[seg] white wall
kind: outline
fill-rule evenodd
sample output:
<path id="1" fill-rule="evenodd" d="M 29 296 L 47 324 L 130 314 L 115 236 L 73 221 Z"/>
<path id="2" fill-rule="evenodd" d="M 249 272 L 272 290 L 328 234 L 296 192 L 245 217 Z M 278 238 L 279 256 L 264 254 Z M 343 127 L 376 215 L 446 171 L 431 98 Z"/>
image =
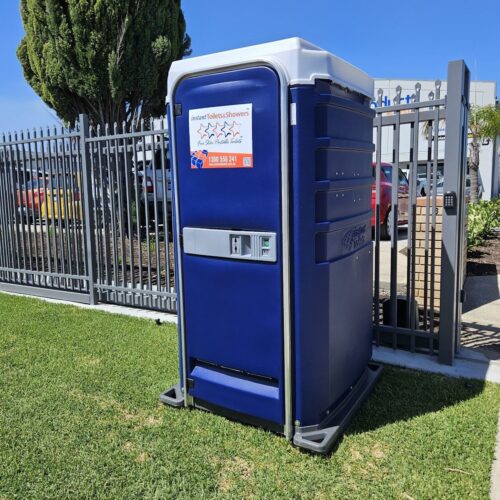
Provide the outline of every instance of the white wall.
<path id="1" fill-rule="evenodd" d="M 489 145 L 482 146 L 480 156 L 480 175 L 484 189 L 483 198 L 488 199 L 499 194 L 499 161 L 498 156 L 500 144 L 500 137 L 495 141 L 490 141 Z M 396 95 L 397 85 L 402 87 L 401 95 L 404 102 L 408 101 L 415 92 L 415 85 L 418 81 L 421 85 L 420 99 L 423 101 L 428 99 L 429 92 L 435 92 L 435 82 L 430 80 L 407 80 L 385 79 L 375 79 L 375 101 L 377 97 L 377 92 L 380 88 L 384 91 L 383 105 L 391 105 Z M 488 81 L 471 81 L 470 99 L 471 104 L 481 106 L 496 104 L 496 82 Z M 409 161 L 410 139 L 410 126 L 402 126 L 400 141 L 400 162 Z M 382 139 L 382 161 L 392 162 L 392 131 L 384 129 Z M 444 144 L 445 124 L 441 123 L 439 128 L 438 159 L 444 160 Z M 419 138 L 419 152 L 418 157 L 420 162 L 427 160 L 427 142 L 420 131 Z M 447 95 L 447 84 L 444 80 L 441 84 L 441 98 Z"/>

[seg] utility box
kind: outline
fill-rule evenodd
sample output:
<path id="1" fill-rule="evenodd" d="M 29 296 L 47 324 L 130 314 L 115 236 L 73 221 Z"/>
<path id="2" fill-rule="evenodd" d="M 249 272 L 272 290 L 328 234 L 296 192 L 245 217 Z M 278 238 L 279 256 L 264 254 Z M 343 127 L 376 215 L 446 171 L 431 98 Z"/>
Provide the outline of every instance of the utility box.
<path id="1" fill-rule="evenodd" d="M 371 196 L 372 178 L 373 80 L 354 66 L 301 39 L 292 39 L 174 62 L 168 79 L 168 106 L 174 183 L 176 260 L 179 324 L 180 383 L 163 393 L 160 400 L 170 405 L 196 407 L 279 432 L 299 446 L 317 452 L 328 452 L 378 378 L 381 368 L 370 363 L 372 352 L 372 287 Z"/>

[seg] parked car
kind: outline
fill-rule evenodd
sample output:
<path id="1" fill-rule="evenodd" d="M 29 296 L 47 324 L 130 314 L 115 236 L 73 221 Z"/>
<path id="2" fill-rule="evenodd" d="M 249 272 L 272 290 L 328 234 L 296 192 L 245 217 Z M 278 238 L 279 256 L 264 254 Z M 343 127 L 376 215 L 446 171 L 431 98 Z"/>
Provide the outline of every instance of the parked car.
<path id="1" fill-rule="evenodd" d="M 392 228 L 392 178 L 393 166 L 388 163 L 382 163 L 380 175 L 380 227 L 382 239 L 390 239 Z M 398 168 L 398 225 L 405 225 L 408 223 L 409 185 L 407 178 L 400 168 Z M 376 206 L 376 165 L 374 162 L 373 167 L 372 198 L 372 215 L 371 224 L 374 229 L 376 222 L 375 212 Z"/>
<path id="2" fill-rule="evenodd" d="M 46 184 L 44 179 L 39 178 L 37 179 L 33 179 L 25 183 L 24 185 L 17 189 L 16 198 L 17 206 L 21 214 L 27 217 L 34 217 L 38 218 L 40 214 L 40 211 L 45 199 L 45 190 Z"/>
<path id="3" fill-rule="evenodd" d="M 417 196 L 426 196 L 428 191 L 432 188 L 432 171 L 431 173 L 431 177 L 429 180 L 426 172 L 422 172 L 417 175 Z M 437 185 L 442 184 L 443 176 L 438 170 L 437 175 Z"/>
<path id="4" fill-rule="evenodd" d="M 62 221 L 82 220 L 82 208 L 78 176 L 74 175 L 73 179 L 69 176 L 64 177 L 60 175 L 57 179 L 54 175 L 46 181 L 45 198 L 44 202 L 41 206 L 41 217 L 48 221 L 61 219 Z"/>
<path id="5" fill-rule="evenodd" d="M 153 163 L 152 152 L 146 150 L 146 162 L 141 157 L 137 163 L 137 176 L 141 191 L 141 222 L 145 223 L 145 205 L 147 201 L 148 207 L 149 219 L 151 222 L 154 218 L 154 212 L 155 192 L 156 190 L 157 211 L 159 220 L 163 220 L 163 203 L 167 202 L 167 214 L 171 214 L 172 192 L 172 178 L 170 158 L 169 159 L 168 151 L 162 163 L 162 150 L 156 150 Z M 164 181 L 166 189 L 164 189 Z"/>
<path id="6" fill-rule="evenodd" d="M 464 193 L 465 201 L 468 202 L 470 201 L 471 193 L 470 181 L 470 177 L 468 175 L 466 178 L 466 184 L 464 189 Z M 444 193 L 444 176 L 438 182 L 436 186 L 436 195 L 441 197 Z M 480 199 L 484 190 L 481 184 L 479 184 L 478 189 L 478 195 Z"/>

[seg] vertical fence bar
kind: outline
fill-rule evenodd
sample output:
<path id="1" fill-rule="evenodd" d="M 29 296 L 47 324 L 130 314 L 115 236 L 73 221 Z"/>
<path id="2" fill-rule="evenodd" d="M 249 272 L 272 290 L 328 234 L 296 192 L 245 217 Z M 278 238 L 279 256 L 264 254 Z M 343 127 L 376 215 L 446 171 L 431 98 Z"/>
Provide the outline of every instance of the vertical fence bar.
<path id="1" fill-rule="evenodd" d="M 10 222 L 9 221 L 7 205 L 8 199 L 8 192 L 7 173 L 8 169 L 7 160 L 7 154 L 5 146 L 6 137 L 2 134 L 2 140 L 4 144 L 0 150 L 1 155 L 0 174 L 0 224 L 2 228 L 2 231 L 0 235 L 1 249 L 3 260 L 2 265 L 7 268 L 11 266 L 12 261 L 11 248 L 11 241 L 9 235 Z M 10 273 L 6 272 L 4 275 L 7 280 L 10 280 Z"/>
<path id="2" fill-rule="evenodd" d="M 82 186 L 80 198 L 83 202 L 83 220 L 85 240 L 86 262 L 86 267 L 90 300 L 91 305 L 96 303 L 96 295 L 95 284 L 96 266 L 95 225 L 93 221 L 93 206 L 92 194 L 93 176 L 90 170 L 90 160 L 87 140 L 89 136 L 89 124 L 87 115 L 81 114 L 79 118 L 80 144 L 81 165 L 82 173 Z"/>
<path id="3" fill-rule="evenodd" d="M 19 223 L 19 215 L 16 208 L 16 203 L 14 197 L 11 195 L 9 203 L 10 215 L 9 219 L 13 221 L 13 251 L 13 264 L 16 269 L 20 269 L 20 246 Z M 10 168 L 8 169 L 11 193 L 16 193 L 15 171 L 16 167 L 15 160 L 13 159 L 12 146 L 12 136 L 10 132 L 8 137 L 9 141 L 8 155 Z"/>
<path id="4" fill-rule="evenodd" d="M 143 289 L 142 264 L 142 252 L 141 229 L 141 217 L 142 219 L 139 187 L 139 178 L 138 173 L 139 165 L 137 151 L 137 142 L 135 133 L 136 131 L 133 123 L 131 128 L 132 136 L 132 150 L 133 156 L 132 160 L 134 169 L 134 177 L 133 181 L 134 189 L 136 213 L 136 224 L 138 255 L 138 283 L 139 289 Z M 140 294 L 140 302 L 141 306 L 144 306 L 144 295 Z"/>
<path id="5" fill-rule="evenodd" d="M 434 108 L 435 118 L 434 117 L 433 171 L 433 177 L 435 180 L 432 187 L 432 205 L 431 238 L 431 261 L 433 264 L 431 268 L 430 282 L 430 310 L 429 327 L 430 333 L 434 334 L 435 310 L 435 275 L 436 241 L 436 228 L 437 212 L 439 208 L 437 205 L 437 174 L 439 147 L 439 105 Z M 436 99 L 440 99 L 440 83 L 442 82 L 436 81 Z M 432 352 L 434 349 L 434 340 L 432 337 Z"/>
<path id="6" fill-rule="evenodd" d="M 116 220 L 117 218 L 116 236 L 117 240 L 115 242 L 118 265 L 117 270 L 115 287 L 120 285 L 119 276 L 121 267 L 121 284 L 122 288 L 126 288 L 126 266 L 125 225 L 123 187 L 124 189 L 124 171 L 120 153 L 120 145 L 118 125 L 115 121 L 113 128 L 113 134 L 115 138 L 113 143 L 109 143 L 114 150 L 114 164 L 115 170 L 117 194 L 116 192 L 117 209 Z M 120 244 L 118 246 L 118 239 Z"/>
<path id="7" fill-rule="evenodd" d="M 443 194 L 455 192 L 457 201 L 455 207 L 443 208 L 442 225 L 441 275 L 439 343 L 439 362 L 443 364 L 453 364 L 461 323 L 460 319 L 461 311 L 461 293 L 463 274 L 462 264 L 464 248 L 463 233 L 465 212 L 464 195 L 464 189 L 466 170 L 466 157 L 468 122 L 470 72 L 464 61 L 451 61 L 448 66 L 447 93 L 445 163 Z"/>
<path id="8" fill-rule="evenodd" d="M 43 273 L 46 269 L 45 262 L 44 229 L 43 224 L 44 215 L 43 214 L 44 207 L 46 207 L 46 184 L 45 179 L 43 158 L 40 165 L 40 159 L 36 129 L 33 129 L 34 148 L 34 152 L 36 164 L 36 169 L 38 178 L 37 185 L 38 209 L 38 224 L 40 233 L 39 238 L 41 262 L 40 268 Z M 42 275 L 38 284 L 44 286 L 46 283 L 46 277 Z M 40 187 L 40 183 L 42 183 L 42 188 Z"/>
<path id="9" fill-rule="evenodd" d="M 68 271 L 70 275 L 74 275 L 73 262 L 73 243 L 72 236 L 73 232 L 72 227 L 76 224 L 76 220 L 74 216 L 74 212 L 76 201 L 76 193 L 73 187 L 73 183 L 71 179 L 71 173 L 69 168 L 67 150 L 67 141 L 63 136 L 60 147 L 60 156 L 62 165 L 63 187 L 65 195 L 64 197 L 65 221 L 65 246 L 66 250 Z M 66 279 L 66 287 L 74 291 L 74 279 Z M 62 136 L 64 131 L 62 129 Z"/>
<path id="10" fill-rule="evenodd" d="M 33 177 L 32 152 L 30 134 L 29 129 L 26 132 L 26 137 L 27 143 L 23 150 L 23 162 L 27 161 L 29 166 L 29 176 L 30 188 L 28 192 L 28 180 L 25 184 L 26 203 L 28 206 L 28 211 L 29 213 L 29 205 L 31 199 L 31 213 L 27 214 L 28 220 L 28 227 L 29 245 L 32 253 L 30 253 L 30 270 L 34 267 L 37 272 L 39 270 L 37 237 L 36 224 L 35 201 L 35 182 L 37 183 L 38 179 L 34 180 Z M 38 283 L 39 275 L 32 275 L 32 284 Z M 32 254 L 34 253 L 35 265 L 33 267 Z M 33 230 L 33 239 L 31 236 Z"/>
<path id="11" fill-rule="evenodd" d="M 132 189 L 130 184 L 132 179 L 132 167 L 129 154 L 129 148 L 128 139 L 124 136 L 123 143 L 123 147 L 125 178 L 126 205 L 127 209 L 126 211 L 127 219 L 126 223 L 127 225 L 128 249 L 130 257 L 128 267 L 129 282 L 131 290 L 134 291 L 135 287 L 135 270 L 134 247 L 133 213 L 132 206 Z M 122 130 L 124 134 L 127 134 L 126 122 L 122 122 Z M 134 305 L 134 293 L 131 294 L 132 305 Z"/>
<path id="12" fill-rule="evenodd" d="M 374 319 L 377 330 L 376 341 L 378 346 L 380 343 L 380 331 L 378 327 L 380 324 L 380 221 L 380 197 L 381 175 L 381 160 L 382 138 L 382 112 L 378 112 L 376 119 L 376 155 L 375 178 L 375 228 L 375 253 L 374 251 L 375 265 L 374 273 L 375 315 Z M 378 109 L 382 104 L 382 91 L 378 90 Z"/>
<path id="13" fill-rule="evenodd" d="M 393 348 L 397 348 L 397 339 L 396 328 L 398 325 L 398 285 L 397 281 L 398 257 L 398 223 L 399 201 L 399 171 L 400 149 L 400 135 L 401 131 L 400 122 L 400 111 L 395 112 L 396 121 L 393 131 L 393 155 L 391 201 L 391 208 L 392 220 L 389 220 L 391 228 L 391 258 L 390 281 L 390 312 L 391 324 L 394 328 L 392 339 Z M 398 85 L 396 95 L 394 99 L 394 104 L 399 106 L 401 99 L 401 87 Z"/>
<path id="14" fill-rule="evenodd" d="M 70 182 L 71 188 L 75 193 L 78 193 L 78 206 L 73 207 L 72 213 L 74 218 L 75 223 L 73 225 L 73 235 L 75 252 L 74 253 L 75 263 L 74 267 L 77 275 L 80 276 L 84 274 L 82 263 L 83 242 L 82 233 L 83 216 L 82 207 L 82 193 L 81 176 L 78 170 L 79 160 L 78 162 L 79 148 L 78 140 L 76 138 L 72 138 L 69 145 L 70 163 Z M 78 291 L 82 291 L 82 281 L 81 279 L 77 281 L 77 287 Z"/>
<path id="15" fill-rule="evenodd" d="M 170 284 L 170 273 L 169 250 L 169 240 L 168 236 L 169 232 L 168 209 L 168 201 L 169 189 L 167 177 L 167 151 L 164 132 L 160 136 L 161 162 L 162 174 L 163 196 L 163 232 L 164 254 L 165 263 L 164 267 L 165 275 L 165 286 L 164 291 L 168 292 Z M 161 128 L 165 130 L 165 118 L 162 118 L 161 123 Z M 171 299 L 169 299 L 169 308 L 171 308 Z"/>
<path id="16" fill-rule="evenodd" d="M 20 144 L 16 146 L 18 163 L 19 167 L 18 167 L 18 190 L 19 194 L 18 199 L 19 206 L 18 208 L 20 212 L 23 236 L 23 269 L 28 270 L 32 270 L 32 258 L 31 235 L 30 223 L 29 202 L 27 187 L 27 181 L 26 161 L 25 150 L 24 133 L 21 129 L 19 136 L 20 140 Z M 25 274 L 22 278 L 24 282 L 32 285 L 32 274 Z M 19 180 L 19 175 L 23 178 Z"/>
<path id="17" fill-rule="evenodd" d="M 51 149 L 53 156 L 53 161 L 55 165 L 56 186 L 57 194 L 55 197 L 57 219 L 58 247 L 58 269 L 62 274 L 66 274 L 65 255 L 64 246 L 63 229 L 64 218 L 63 211 L 63 204 L 61 198 L 64 200 L 66 194 L 61 186 L 61 176 L 58 151 L 57 128 L 54 126 L 53 133 L 53 141 Z M 66 285 L 66 278 L 59 278 L 58 283 L 59 288 L 63 288 L 63 284 Z"/>
<path id="18" fill-rule="evenodd" d="M 153 206 L 154 228 L 154 236 L 155 240 L 154 251 L 154 256 L 156 260 L 155 274 L 156 276 L 156 291 L 160 290 L 159 286 L 161 269 L 160 262 L 160 253 L 159 230 L 158 226 L 159 222 L 158 202 L 157 183 L 157 176 L 156 171 L 159 167 L 156 156 L 156 146 L 154 130 L 154 120 L 151 118 L 150 124 L 151 136 L 152 156 L 151 165 L 153 189 Z M 152 296 L 153 301 L 156 297 Z"/>
<path id="19" fill-rule="evenodd" d="M 147 163 L 147 151 L 146 136 L 144 133 L 144 120 L 141 120 L 142 146 L 144 163 L 143 166 L 143 171 L 142 194 L 144 201 L 146 236 L 146 247 L 147 269 L 147 290 L 152 291 L 152 283 L 151 276 L 152 272 L 151 265 L 150 236 L 150 215 L 148 194 L 147 187 L 147 171 L 146 167 Z M 151 307 L 151 297 L 148 293 L 147 297 L 147 301 Z"/>
<path id="20" fill-rule="evenodd" d="M 111 271 L 111 246 L 109 228 L 109 221 L 111 189 L 109 170 L 104 168 L 102 130 L 99 124 L 96 130 L 96 136 L 98 140 L 96 143 L 97 153 L 97 161 L 99 168 L 101 199 L 102 227 L 99 227 L 103 234 L 103 260 L 102 264 L 103 270 L 103 277 L 105 274 L 106 280 L 102 282 L 109 286 L 112 282 Z M 103 293 L 107 297 L 110 292 L 107 288 Z"/>
<path id="21" fill-rule="evenodd" d="M 103 203 L 100 188 L 102 181 L 102 173 L 96 164 L 96 155 L 95 155 L 97 143 L 91 141 L 88 146 L 90 153 L 90 163 L 92 171 L 94 175 L 93 190 L 92 194 L 94 199 L 93 207 L 94 209 L 94 218 L 96 237 L 96 274 L 95 278 L 97 283 L 101 284 L 104 283 L 103 266 L 104 261 L 103 256 L 102 219 Z M 89 137 L 91 140 L 94 136 L 95 128 L 89 128 Z M 100 300 L 101 291 L 97 290 L 97 295 Z"/>
<path id="22" fill-rule="evenodd" d="M 110 129 L 107 123 L 104 128 L 105 138 L 105 150 L 107 173 L 109 177 L 109 191 L 110 213 L 111 239 L 110 252 L 112 252 L 112 284 L 117 288 L 119 279 L 117 235 L 116 204 L 116 192 L 115 194 L 117 180 L 115 178 L 115 172 L 112 163 L 112 149 L 110 137 Z M 116 301 L 118 297 L 116 291 L 108 292 L 109 295 L 114 294 Z"/>

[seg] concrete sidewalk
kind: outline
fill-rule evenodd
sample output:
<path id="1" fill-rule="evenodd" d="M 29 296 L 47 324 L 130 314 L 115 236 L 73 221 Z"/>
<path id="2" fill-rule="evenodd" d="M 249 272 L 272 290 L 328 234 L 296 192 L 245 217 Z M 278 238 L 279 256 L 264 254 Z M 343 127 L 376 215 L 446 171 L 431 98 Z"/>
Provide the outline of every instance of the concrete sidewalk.
<path id="1" fill-rule="evenodd" d="M 461 345 L 464 347 L 474 349 L 482 353 L 491 360 L 500 360 L 500 275 L 493 275 L 489 276 L 468 276 L 465 283 L 466 299 L 464 305 L 462 317 L 462 334 Z"/>

